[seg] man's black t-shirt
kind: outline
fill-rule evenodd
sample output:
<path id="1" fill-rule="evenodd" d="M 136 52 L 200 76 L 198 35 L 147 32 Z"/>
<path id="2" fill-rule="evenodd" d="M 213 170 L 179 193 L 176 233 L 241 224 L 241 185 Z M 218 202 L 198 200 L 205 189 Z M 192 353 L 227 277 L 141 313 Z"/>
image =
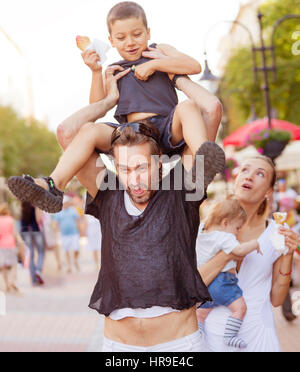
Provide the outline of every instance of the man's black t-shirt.
<path id="1" fill-rule="evenodd" d="M 87 194 L 86 213 L 95 216 L 101 223 L 102 235 L 101 268 L 98 280 L 91 298 L 90 307 L 107 316 L 115 310 L 125 308 L 149 308 L 153 306 L 169 307 L 179 310 L 188 309 L 196 304 L 211 300 L 207 288 L 203 282 L 197 269 L 196 252 L 195 248 L 200 220 L 199 213 L 199 207 L 206 198 L 206 194 L 200 201 L 186 201 L 187 191 L 184 187 L 180 190 L 175 190 L 175 173 L 182 170 L 182 175 L 187 175 L 181 162 L 167 175 L 171 190 L 164 190 L 161 183 L 158 191 L 154 194 L 146 208 L 140 216 L 132 216 L 128 214 L 124 202 L 124 189 L 118 187 L 120 182 L 116 182 L 117 190 L 99 190 L 94 200 Z M 103 182 L 116 177 L 109 173 Z"/>

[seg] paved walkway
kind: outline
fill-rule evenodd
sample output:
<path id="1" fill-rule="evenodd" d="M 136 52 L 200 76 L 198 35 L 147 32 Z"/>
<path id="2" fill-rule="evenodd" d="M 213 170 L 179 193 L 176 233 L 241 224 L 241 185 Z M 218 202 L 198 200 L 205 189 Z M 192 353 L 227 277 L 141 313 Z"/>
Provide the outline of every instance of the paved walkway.
<path id="1" fill-rule="evenodd" d="M 89 252 L 85 252 L 81 259 L 81 273 L 68 275 L 58 273 L 55 267 L 53 252 L 48 252 L 46 257 L 45 274 L 46 286 L 38 288 L 31 288 L 28 271 L 21 268 L 18 269 L 18 284 L 23 294 L 21 297 L 7 296 L 7 316 L 0 316 L 0 351 L 14 351 L 31 352 L 35 351 L 54 352 L 93 352 L 101 350 L 104 318 L 88 308 L 89 299 L 94 285 L 97 279 L 97 275 Z M 275 310 L 276 325 L 283 351 L 300 352 L 300 318 L 289 325 L 282 316 L 279 308 Z"/>

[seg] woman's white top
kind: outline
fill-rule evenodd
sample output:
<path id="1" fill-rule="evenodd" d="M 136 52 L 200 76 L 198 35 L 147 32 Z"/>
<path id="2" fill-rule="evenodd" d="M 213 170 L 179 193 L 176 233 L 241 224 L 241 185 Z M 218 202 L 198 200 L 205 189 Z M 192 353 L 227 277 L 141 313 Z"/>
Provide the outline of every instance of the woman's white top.
<path id="1" fill-rule="evenodd" d="M 197 239 L 196 243 L 197 263 L 198 268 L 204 265 L 208 262 L 214 257 L 222 250 L 227 254 L 229 254 L 236 248 L 240 245 L 237 239 L 233 234 L 221 231 L 203 232 L 203 225 L 201 225 Z M 230 261 L 224 268 L 221 272 L 226 272 L 232 269 L 235 269 L 237 265 L 236 261 Z"/>
<path id="2" fill-rule="evenodd" d="M 112 320 L 120 320 L 127 317 L 140 318 L 152 318 L 161 316 L 170 313 L 175 312 L 179 312 L 181 311 L 170 308 L 164 307 L 155 306 L 147 309 L 134 309 L 126 308 L 113 311 L 109 316 Z M 124 201 L 126 209 L 128 214 L 133 216 L 137 216 L 141 215 L 144 211 L 139 210 L 131 201 L 129 196 L 125 190 L 124 192 Z"/>
<path id="3" fill-rule="evenodd" d="M 275 230 L 275 221 L 270 221 L 268 227 L 258 239 L 263 256 L 259 255 L 255 251 L 246 256 L 242 263 L 239 273 L 238 272 L 239 285 L 243 291 L 245 301 L 247 305 L 247 312 L 241 329 L 238 335 L 249 345 L 245 350 L 239 350 L 226 346 L 223 341 L 224 331 L 227 320 L 231 313 L 229 309 L 225 307 L 219 307 L 212 310 L 205 322 L 206 343 L 209 351 L 218 352 L 243 351 L 250 352 L 280 352 L 281 350 L 275 328 L 274 319 L 270 297 L 272 282 L 273 266 L 275 262 L 280 256 L 276 254 L 271 242 L 270 237 Z"/>

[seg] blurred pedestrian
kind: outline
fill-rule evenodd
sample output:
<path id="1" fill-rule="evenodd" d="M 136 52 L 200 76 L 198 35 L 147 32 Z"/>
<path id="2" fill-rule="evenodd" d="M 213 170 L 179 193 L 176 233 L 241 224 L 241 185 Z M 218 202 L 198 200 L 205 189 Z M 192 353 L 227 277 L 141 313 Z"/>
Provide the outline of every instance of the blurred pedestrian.
<path id="1" fill-rule="evenodd" d="M 292 228 L 296 225 L 297 221 L 297 192 L 291 188 L 288 188 L 286 179 L 282 177 L 278 180 L 277 185 L 277 191 L 275 194 L 275 201 L 277 205 L 277 211 L 287 213 L 287 217 L 286 222 Z M 290 322 L 297 318 L 293 312 L 292 307 L 292 302 L 290 293 L 289 291 L 282 306 L 282 313 L 286 320 Z M 291 282 L 291 287 L 293 287 L 293 282 Z"/>
<path id="2" fill-rule="evenodd" d="M 67 261 L 67 272 L 70 273 L 72 272 L 72 263 L 71 252 L 74 252 L 74 264 L 77 271 L 80 271 L 79 262 L 79 251 L 80 227 L 79 225 L 80 221 L 80 217 L 76 209 L 74 208 L 72 198 L 65 195 L 63 202 L 63 210 L 57 214 L 53 215 L 53 219 L 56 223 L 56 229 L 60 230 L 61 238 L 61 242 L 64 252 L 65 250 Z"/>
<path id="3" fill-rule="evenodd" d="M 86 219 L 87 225 L 86 231 L 88 242 L 88 249 L 93 252 L 94 262 L 95 262 L 96 270 L 99 270 L 101 264 L 100 263 L 101 242 L 102 240 L 101 228 L 99 220 L 90 215 L 86 215 Z"/>
<path id="4" fill-rule="evenodd" d="M 34 208 L 30 203 L 24 202 L 22 204 L 21 229 L 21 234 L 24 241 L 26 245 L 30 252 L 30 263 L 29 270 L 30 268 L 31 279 L 33 286 L 40 285 L 44 285 L 44 280 L 42 276 L 45 254 L 45 246 L 44 237 L 42 232 L 39 226 L 41 222 L 42 216 L 42 212 L 36 208 Z M 37 260 L 35 260 L 35 250 L 37 253 Z"/>
<path id="5" fill-rule="evenodd" d="M 14 274 L 13 276 L 12 269 L 18 264 L 18 251 L 17 247 L 19 246 L 20 259 L 24 262 L 25 250 L 25 245 L 20 236 L 17 229 L 15 220 L 10 214 L 8 204 L 4 203 L 0 205 L 0 272 L 4 278 L 5 286 L 5 292 L 16 293 L 20 293 L 15 283 L 16 278 Z"/>
<path id="6" fill-rule="evenodd" d="M 62 269 L 61 257 L 60 250 L 60 245 L 58 241 L 58 233 L 54 227 L 54 223 L 53 219 L 51 215 L 43 211 L 42 215 L 42 219 L 41 224 L 45 240 L 45 249 L 51 250 L 54 252 L 57 264 L 57 268 L 60 272 Z"/>

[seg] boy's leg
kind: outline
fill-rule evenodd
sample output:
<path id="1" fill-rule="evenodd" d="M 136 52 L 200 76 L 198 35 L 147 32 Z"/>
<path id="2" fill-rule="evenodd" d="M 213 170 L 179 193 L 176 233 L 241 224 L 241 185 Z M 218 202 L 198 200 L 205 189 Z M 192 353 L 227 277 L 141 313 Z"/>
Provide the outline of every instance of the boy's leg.
<path id="1" fill-rule="evenodd" d="M 190 99 L 194 100 L 199 108 L 203 117 L 206 127 L 208 137 L 209 141 L 215 141 L 219 126 L 221 122 L 223 112 L 222 105 L 219 99 L 214 95 L 200 85 L 186 77 L 179 77 L 176 81 L 176 87 L 184 93 Z"/>
<path id="2" fill-rule="evenodd" d="M 238 334 L 242 325 L 245 314 L 246 316 L 247 307 L 243 297 L 241 297 L 228 306 L 231 311 L 232 311 L 232 315 L 228 318 L 227 323 L 225 328 L 224 341 L 226 345 L 242 349 L 247 347 L 247 345 L 242 339 L 238 337 Z"/>
<path id="3" fill-rule="evenodd" d="M 174 115 L 171 128 L 172 140 L 172 144 L 176 146 L 183 138 L 191 151 L 194 157 L 197 151 L 202 144 L 208 140 L 205 123 L 202 116 L 200 111 L 195 102 L 191 100 L 187 100 L 177 105 Z"/>
<path id="4" fill-rule="evenodd" d="M 58 189 L 63 191 L 68 183 L 80 170 L 83 167 L 93 154 L 96 147 L 107 152 L 110 148 L 110 141 L 112 133 L 114 129 L 110 126 L 98 123 L 86 123 L 79 131 L 71 143 L 64 152 L 51 176 L 55 183 Z M 48 187 L 46 183 L 43 179 L 37 179 L 35 182 L 46 189 Z"/>

